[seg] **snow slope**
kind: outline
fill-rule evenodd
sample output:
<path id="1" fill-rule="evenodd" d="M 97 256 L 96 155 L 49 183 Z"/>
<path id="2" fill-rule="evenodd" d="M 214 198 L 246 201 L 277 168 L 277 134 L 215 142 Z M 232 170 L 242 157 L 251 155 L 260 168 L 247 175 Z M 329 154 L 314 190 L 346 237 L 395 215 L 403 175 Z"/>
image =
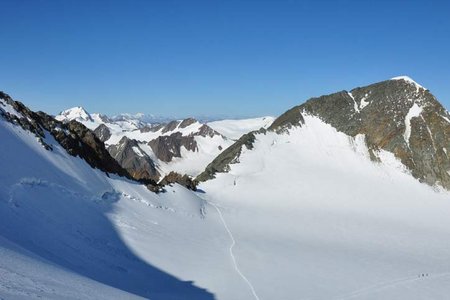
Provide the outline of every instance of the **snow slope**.
<path id="1" fill-rule="evenodd" d="M 116 289 L 67 271 L 32 253 L 0 236 L 0 299 L 34 299 L 38 298 L 51 299 L 95 299 L 128 298 L 132 295 L 117 289 Z"/>
<path id="2" fill-rule="evenodd" d="M 213 129 L 225 136 L 235 140 L 239 139 L 243 135 L 249 132 L 262 128 L 266 128 L 271 125 L 275 118 L 270 116 L 254 118 L 249 119 L 227 120 L 223 120 L 206 123 Z"/>
<path id="3" fill-rule="evenodd" d="M 236 272 L 229 253 L 230 237 L 224 228 L 219 213 L 196 194 L 177 185 L 166 187 L 166 193 L 154 194 L 141 185 L 112 175 L 108 176 L 98 170 L 94 170 L 80 158 L 69 156 L 48 133 L 45 142 L 53 146 L 53 151 L 45 150 L 33 134 L 5 121 L 0 116 L 0 171 L 0 261 L 0 299 L 127 299 L 142 298 L 162 300 L 171 299 L 245 299 L 249 297 L 248 286 Z"/>
<path id="4" fill-rule="evenodd" d="M 2 140 L 0 150 L 0 298 L 15 299 L 45 298 L 50 299 L 112 299 L 125 299 L 141 297 L 155 299 L 212 299 L 212 294 L 189 281 L 192 277 L 185 271 L 185 264 L 191 264 L 193 253 L 201 253 L 202 237 L 189 237 L 195 228 L 203 224 L 203 200 L 180 186 L 168 187 L 167 192 L 159 195 L 150 192 L 142 185 L 114 176 L 108 177 L 98 170 L 94 170 L 80 158 L 71 157 L 47 134 L 46 142 L 53 145 L 55 151 L 47 151 L 38 142 L 33 134 L 0 119 L 0 135 Z M 145 260 L 139 256 L 125 243 L 121 233 L 122 227 L 137 231 L 139 236 L 149 235 L 148 253 L 165 252 L 165 258 Z M 172 256 L 177 255 L 179 259 L 177 278 L 166 272 L 160 264 Z M 171 224 L 171 229 L 178 235 L 170 238 L 170 229 L 165 229 L 165 223 Z M 136 214 L 142 214 L 143 224 L 137 224 Z"/>
<path id="5" fill-rule="evenodd" d="M 11 299 L 43 298 L 48 299 L 127 299 L 140 297 L 154 299 L 293 299 L 446 299 L 450 291 L 450 249 L 448 239 L 450 232 L 450 204 L 448 192 L 434 190 L 411 177 L 392 154 L 383 151 L 378 153 L 382 163 L 376 164 L 369 160 L 363 136 L 350 138 L 314 117 L 305 116 L 305 125 L 289 130 L 288 134 L 257 134 L 253 150 L 243 149 L 238 163 L 232 165 L 229 173 L 218 174 L 216 179 L 203 183 L 199 192 L 195 194 L 177 185 L 168 188 L 166 193 L 154 194 L 139 184 L 92 169 L 81 159 L 69 156 L 48 134 L 46 142 L 53 145 L 54 151 L 47 151 L 37 142 L 34 135 L 0 119 L 0 290 L 0 298 Z"/>
<path id="6" fill-rule="evenodd" d="M 232 164 L 230 173 L 217 173 L 217 178 L 201 184 L 200 188 L 206 191 L 204 197 L 219 209 L 233 239 L 232 252 L 240 271 L 249 282 L 247 299 L 446 299 L 450 291 L 450 250 L 448 238 L 450 231 L 450 198 L 448 192 L 438 192 L 412 178 L 401 164 L 389 152 L 380 152 L 381 163 L 375 164 L 369 160 L 363 136 L 348 137 L 316 118 L 307 116 L 303 127 L 290 130 L 289 134 L 278 135 L 272 132 L 257 135 L 253 150 L 244 149 L 238 164 Z"/>

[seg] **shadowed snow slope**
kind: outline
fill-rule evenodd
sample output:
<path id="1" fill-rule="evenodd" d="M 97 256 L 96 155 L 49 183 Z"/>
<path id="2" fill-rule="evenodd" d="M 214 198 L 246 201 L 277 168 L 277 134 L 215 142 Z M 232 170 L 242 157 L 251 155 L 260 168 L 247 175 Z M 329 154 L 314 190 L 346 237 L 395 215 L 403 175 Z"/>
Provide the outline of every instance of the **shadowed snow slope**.
<path id="1" fill-rule="evenodd" d="M 213 299 L 212 294 L 188 281 L 187 273 L 178 272 L 178 279 L 162 270 L 160 260 L 154 264 L 151 260 L 144 260 L 135 254 L 124 241 L 120 231 L 121 227 L 140 231 L 139 235 L 154 235 L 146 246 L 149 253 L 161 252 L 161 247 L 167 250 L 166 259 L 170 259 L 172 255 L 178 255 L 181 261 L 191 259 L 187 255 L 177 252 L 183 249 L 191 254 L 197 245 L 195 237 L 190 239 L 192 248 L 182 246 L 186 241 L 183 237 L 168 239 L 170 229 L 162 230 L 163 236 L 154 236 L 161 231 L 158 224 L 165 225 L 158 219 L 174 221 L 172 229 L 179 227 L 179 232 L 187 237 L 188 231 L 203 223 L 201 211 L 204 202 L 193 194 L 178 186 L 168 188 L 167 193 L 157 195 L 147 190 L 144 186 L 118 177 L 110 178 L 98 170 L 94 170 L 82 159 L 69 156 L 47 132 L 46 143 L 53 147 L 53 151 L 46 150 L 37 140 L 33 134 L 5 121 L 0 116 L 0 298 L 15 299 L 45 298 L 50 299 L 104 299 L 141 297 L 155 299 Z M 141 227 L 128 221 L 135 212 L 143 215 Z M 183 269 L 183 261 L 177 267 Z M 155 228 L 144 227 L 151 225 Z"/>
<path id="2" fill-rule="evenodd" d="M 392 153 L 383 148 L 366 148 L 367 136 L 358 131 L 352 136 L 346 135 L 320 119 L 295 108 L 274 122 L 281 130 L 261 130 L 246 136 L 224 159 L 227 173 L 215 173 L 215 178 L 201 183 L 199 193 L 195 194 L 177 185 L 167 187 L 166 193 L 154 194 L 137 183 L 94 170 L 80 158 L 70 156 L 47 134 L 45 140 L 51 150 L 46 150 L 33 134 L 0 118 L 0 298 L 13 299 L 45 298 L 56 299 L 98 298 L 203 299 L 237 300 L 360 299 L 447 299 L 450 292 L 450 198 L 449 192 L 420 183 Z M 353 115 L 372 109 L 376 102 L 359 89 L 337 95 Z M 410 139 L 417 136 L 417 112 L 404 105 L 403 113 L 411 123 Z M 396 131 L 403 146 L 406 121 L 402 117 Z M 7 105 L 0 108 L 4 115 L 17 113 Z M 398 81 L 392 83 L 407 88 L 410 83 Z M 371 155 L 379 159 L 377 163 L 370 159 Z M 327 107 L 317 106 L 328 112 Z M 186 130 L 195 122 L 181 129 Z"/>
<path id="3" fill-rule="evenodd" d="M 199 187 L 206 191 L 205 197 L 219 207 L 235 242 L 233 253 L 240 271 L 249 281 L 260 299 L 446 299 L 450 292 L 450 250 L 448 238 L 450 231 L 450 199 L 447 191 L 437 192 L 406 173 L 403 165 L 390 153 L 383 150 L 379 151 L 380 163 L 371 162 L 362 134 L 353 138 L 337 131 L 317 118 L 305 115 L 305 125 L 292 128 L 282 135 L 271 132 L 256 134 L 252 151 L 244 147 L 237 163 L 231 164 L 229 173 L 217 173 L 216 178 L 202 183 Z"/>

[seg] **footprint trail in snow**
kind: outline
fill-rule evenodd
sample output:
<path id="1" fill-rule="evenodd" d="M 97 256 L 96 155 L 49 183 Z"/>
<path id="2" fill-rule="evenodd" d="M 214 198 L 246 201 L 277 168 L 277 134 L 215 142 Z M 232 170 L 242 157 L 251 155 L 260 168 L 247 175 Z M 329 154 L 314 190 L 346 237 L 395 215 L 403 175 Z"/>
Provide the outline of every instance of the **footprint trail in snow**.
<path id="1" fill-rule="evenodd" d="M 240 270 L 234 255 L 233 250 L 234 247 L 236 243 L 232 233 L 227 224 L 218 206 L 211 202 L 209 202 L 217 211 L 226 231 L 227 231 L 228 234 L 232 242 L 229 249 L 230 254 L 232 262 L 233 262 L 234 268 L 239 275 L 245 282 L 249 287 L 253 295 L 256 300 L 260 300 L 252 284 L 249 280 Z"/>

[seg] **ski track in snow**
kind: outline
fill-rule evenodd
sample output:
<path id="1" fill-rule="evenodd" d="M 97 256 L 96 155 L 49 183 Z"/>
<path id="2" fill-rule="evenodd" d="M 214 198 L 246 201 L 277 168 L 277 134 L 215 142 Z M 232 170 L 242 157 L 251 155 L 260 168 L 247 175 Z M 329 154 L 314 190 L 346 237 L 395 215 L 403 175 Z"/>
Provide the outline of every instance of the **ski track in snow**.
<path id="1" fill-rule="evenodd" d="M 234 255 L 233 250 L 234 247 L 236 243 L 232 233 L 227 224 L 223 216 L 221 211 L 217 205 L 211 202 L 209 202 L 217 211 L 226 231 L 227 231 L 228 234 L 232 242 L 229 249 L 230 255 L 231 258 L 234 266 L 234 268 L 238 274 L 245 282 L 249 287 L 253 295 L 256 300 L 260 300 L 252 284 L 246 276 L 240 270 Z"/>

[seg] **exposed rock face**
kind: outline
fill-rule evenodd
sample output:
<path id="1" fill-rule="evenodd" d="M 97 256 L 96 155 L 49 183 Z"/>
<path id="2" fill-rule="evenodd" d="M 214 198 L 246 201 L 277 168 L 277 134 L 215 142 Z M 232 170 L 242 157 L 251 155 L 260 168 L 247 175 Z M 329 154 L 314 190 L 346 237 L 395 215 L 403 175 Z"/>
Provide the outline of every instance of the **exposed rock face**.
<path id="1" fill-rule="evenodd" d="M 111 137 L 111 133 L 108 127 L 104 124 L 100 124 L 94 131 L 94 134 L 103 142 L 105 142 Z"/>
<path id="2" fill-rule="evenodd" d="M 215 174 L 218 173 L 228 172 L 230 168 L 230 164 L 237 163 L 239 162 L 239 158 L 241 154 L 243 145 L 249 150 L 253 149 L 253 144 L 255 141 L 255 134 L 266 132 L 263 128 L 262 130 L 252 132 L 245 134 L 237 141 L 232 145 L 226 149 L 220 154 L 206 167 L 205 171 L 196 177 L 196 180 L 201 182 L 209 180 L 215 178 Z"/>
<path id="3" fill-rule="evenodd" d="M 196 123 L 197 121 L 196 119 L 192 118 L 189 118 L 182 120 L 179 126 L 179 128 L 185 128 L 192 124 Z"/>
<path id="4" fill-rule="evenodd" d="M 139 146 L 138 142 L 127 137 L 123 137 L 118 144 L 110 146 L 108 149 L 109 152 L 114 159 L 136 179 L 151 179 L 155 181 L 159 179 L 160 175 L 153 161 Z"/>
<path id="5" fill-rule="evenodd" d="M 107 123 L 111 123 L 113 121 L 107 116 L 102 114 L 98 114 L 98 118 L 103 122 Z"/>
<path id="6" fill-rule="evenodd" d="M 43 146 L 50 151 L 53 148 L 45 142 L 46 132 L 50 133 L 61 146 L 72 156 L 78 156 L 85 160 L 91 167 L 96 168 L 108 173 L 113 173 L 130 178 L 132 178 L 129 173 L 125 170 L 113 159 L 105 148 L 103 142 L 98 139 L 93 132 L 77 121 L 72 121 L 65 123 L 58 121 L 51 116 L 41 112 L 36 113 L 30 110 L 20 102 L 12 100 L 7 94 L 0 92 L 0 98 L 11 106 L 23 116 L 21 117 L 0 111 L 6 120 L 23 128 L 35 134 Z"/>
<path id="7" fill-rule="evenodd" d="M 196 136 L 209 137 L 213 137 L 216 135 L 222 135 L 207 125 L 205 124 L 203 124 L 199 129 L 197 133 L 195 134 Z"/>
<path id="8" fill-rule="evenodd" d="M 191 190 L 196 191 L 197 189 L 198 182 L 187 175 L 182 175 L 178 173 L 172 171 L 161 180 L 160 184 L 165 186 L 166 185 L 174 183 L 177 183 Z"/>
<path id="9" fill-rule="evenodd" d="M 156 132 L 158 131 L 166 125 L 164 124 L 157 124 L 153 125 L 148 125 L 143 127 L 139 129 L 141 133 L 150 132 Z"/>
<path id="10" fill-rule="evenodd" d="M 90 130 L 80 123 L 74 120 L 67 122 L 62 122 L 55 119 L 51 116 L 41 112 L 36 113 L 30 110 L 20 102 L 14 100 L 4 93 L 0 91 L 0 114 L 3 118 L 11 123 L 21 126 L 22 128 L 35 134 L 39 141 L 47 150 L 51 151 L 53 147 L 45 142 L 46 134 L 51 134 L 58 143 L 72 156 L 78 156 L 86 161 L 91 167 L 99 169 L 104 172 L 118 175 L 142 182 L 152 191 L 157 191 L 161 190 L 161 186 L 151 179 L 133 177 L 128 171 L 121 167 L 117 161 L 112 157 L 106 149 L 104 143 Z M 9 113 L 2 110 L 2 101 L 12 106 L 21 116 L 17 116 Z"/>
<path id="11" fill-rule="evenodd" d="M 289 110 L 276 119 L 275 120 L 268 129 L 269 130 L 278 132 L 276 133 L 281 133 L 286 131 L 290 129 L 295 126 L 300 126 L 304 123 L 304 119 L 301 113 L 301 108 L 297 106 Z"/>
<path id="12" fill-rule="evenodd" d="M 371 159 L 377 161 L 377 150 L 382 149 L 391 152 L 410 170 L 412 175 L 419 180 L 430 185 L 439 185 L 450 190 L 450 158 L 448 154 L 450 146 L 450 118 L 449 114 L 430 92 L 408 78 L 397 78 L 360 88 L 356 88 L 349 92 L 344 91 L 329 95 L 311 99 L 304 103 L 289 110 L 276 119 L 268 129 L 281 134 L 296 126 L 301 126 L 305 123 L 302 114 L 315 115 L 338 130 L 352 137 L 363 134 L 370 153 Z M 202 181 L 214 178 L 215 173 L 228 171 L 230 164 L 237 161 L 244 144 L 248 149 L 255 137 L 248 134 L 226 150 L 215 159 L 197 179 Z"/>
<path id="13" fill-rule="evenodd" d="M 193 136 L 183 136 L 181 132 L 177 132 L 167 136 L 160 136 L 148 143 L 159 160 L 166 162 L 170 162 L 174 157 L 181 157 L 181 146 L 185 147 L 188 151 L 197 151 L 197 144 Z"/>
<path id="14" fill-rule="evenodd" d="M 162 128 L 162 132 L 163 134 L 168 132 L 171 131 L 175 130 L 178 126 L 180 122 L 176 120 L 175 120 L 173 121 L 172 121 L 165 125 L 163 129 Z"/>
<path id="15" fill-rule="evenodd" d="M 302 111 L 317 116 L 337 129 L 351 136 L 364 133 L 368 147 L 374 150 L 383 149 L 393 153 L 406 166 L 410 169 L 413 176 L 421 181 L 431 185 L 438 184 L 450 190 L 450 177 L 447 173 L 450 169 L 450 159 L 447 153 L 450 146 L 450 115 L 429 91 L 407 78 L 386 81 L 361 88 L 357 88 L 348 93 L 344 91 L 339 93 L 312 99 L 299 107 Z M 372 158 L 376 160 L 376 152 L 372 152 Z"/>

